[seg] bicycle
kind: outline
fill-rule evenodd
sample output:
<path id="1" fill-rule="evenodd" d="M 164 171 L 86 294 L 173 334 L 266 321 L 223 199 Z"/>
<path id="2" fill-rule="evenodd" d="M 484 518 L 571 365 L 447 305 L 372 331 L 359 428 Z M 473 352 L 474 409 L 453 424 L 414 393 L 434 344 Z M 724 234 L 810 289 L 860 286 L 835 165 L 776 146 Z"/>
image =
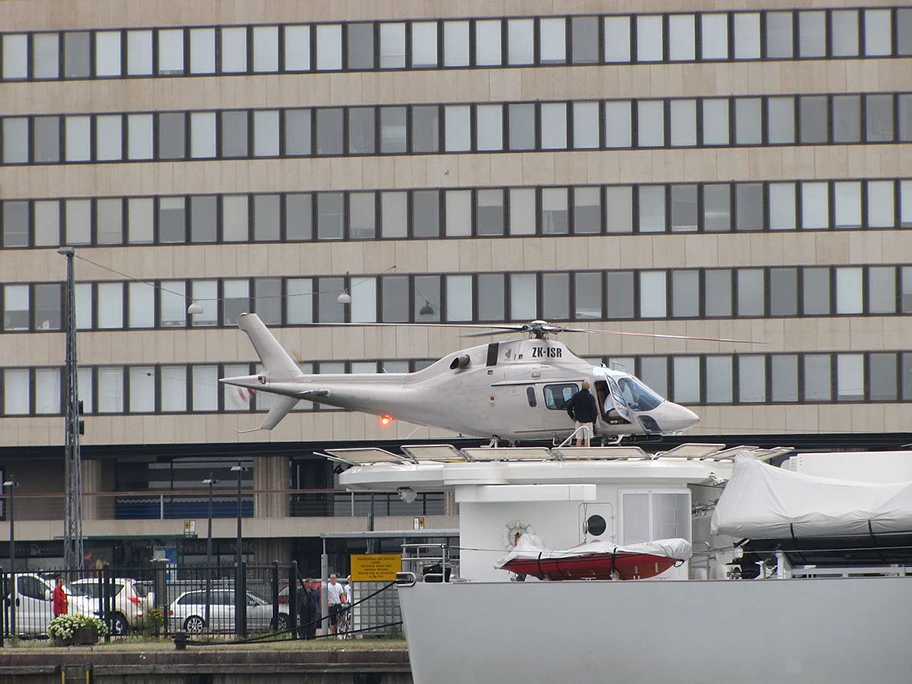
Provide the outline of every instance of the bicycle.
<path id="1" fill-rule="evenodd" d="M 354 634 L 351 634 L 352 626 L 352 611 L 350 606 L 344 604 L 339 613 L 337 619 L 337 624 L 336 637 L 339 639 L 344 639 L 353 638 Z"/>

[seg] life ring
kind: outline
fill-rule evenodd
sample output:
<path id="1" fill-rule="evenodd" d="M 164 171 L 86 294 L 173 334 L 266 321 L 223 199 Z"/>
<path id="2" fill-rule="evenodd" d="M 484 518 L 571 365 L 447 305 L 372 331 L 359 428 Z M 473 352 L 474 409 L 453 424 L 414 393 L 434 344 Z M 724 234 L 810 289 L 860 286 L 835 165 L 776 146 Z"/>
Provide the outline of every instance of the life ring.
<path id="1" fill-rule="evenodd" d="M 528 523 L 521 520 L 517 520 L 507 524 L 503 529 L 502 540 L 505 548 L 509 550 L 514 548 L 514 538 L 517 533 L 522 534 L 534 534 L 534 528 Z"/>

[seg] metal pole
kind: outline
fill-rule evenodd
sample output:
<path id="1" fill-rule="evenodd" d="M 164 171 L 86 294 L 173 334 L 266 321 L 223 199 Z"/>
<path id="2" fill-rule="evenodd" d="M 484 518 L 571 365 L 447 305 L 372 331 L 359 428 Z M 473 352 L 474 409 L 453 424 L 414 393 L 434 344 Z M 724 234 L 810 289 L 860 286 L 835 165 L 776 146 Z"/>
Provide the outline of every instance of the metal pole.
<path id="1" fill-rule="evenodd" d="M 8 486 L 9 502 L 9 527 L 10 549 L 10 569 L 13 574 L 16 570 L 15 535 L 14 497 L 14 490 L 18 483 L 11 479 L 3 483 Z"/>
<path id="2" fill-rule="evenodd" d="M 15 570 L 15 560 L 14 511 L 14 490 L 19 484 L 11 478 L 2 483 L 8 488 L 9 502 L 10 542 L 10 571 L 8 588 L 9 590 L 9 621 L 10 629 L 9 633 L 12 638 L 17 637 L 16 624 L 16 605 L 19 601 L 18 586 L 14 585 L 17 581 Z"/>
<path id="3" fill-rule="evenodd" d="M 329 630 L 328 613 L 328 559 L 326 538 L 324 537 L 322 541 L 321 568 L 321 619 L 320 626 L 323 631 L 322 634 L 328 634 Z"/>
<path id="4" fill-rule="evenodd" d="M 242 562 L 242 475 L 243 471 L 240 461 L 237 467 L 237 530 L 236 553 L 236 562 L 238 569 Z"/>
<path id="5" fill-rule="evenodd" d="M 77 378 L 77 359 L 75 303 L 74 250 L 70 248 L 61 248 L 57 252 L 67 258 L 66 305 L 66 366 L 65 381 L 66 403 L 65 462 L 65 493 L 64 556 L 65 567 L 71 571 L 77 571 L 81 569 L 84 557 L 81 506 L 82 502 L 81 457 L 79 442 L 79 408 Z"/>
<path id="6" fill-rule="evenodd" d="M 212 563 L 212 536 L 213 514 L 213 486 L 216 482 L 210 472 L 208 479 L 204 481 L 208 486 L 208 520 L 207 543 L 206 576 L 207 580 L 206 585 L 206 595 L 205 618 L 207 629 L 210 623 L 211 597 Z"/>
<path id="7" fill-rule="evenodd" d="M 242 483 L 243 467 L 240 460 L 237 466 L 231 468 L 237 471 L 237 528 L 236 551 L 235 594 L 235 626 L 236 636 L 246 638 L 246 599 L 244 570 L 242 550 Z"/>
<path id="8" fill-rule="evenodd" d="M 207 567 L 211 567 L 212 561 L 212 536 L 213 514 L 213 486 L 215 482 L 212 477 L 211 472 L 207 482 L 208 486 L 208 520 L 207 543 Z"/>

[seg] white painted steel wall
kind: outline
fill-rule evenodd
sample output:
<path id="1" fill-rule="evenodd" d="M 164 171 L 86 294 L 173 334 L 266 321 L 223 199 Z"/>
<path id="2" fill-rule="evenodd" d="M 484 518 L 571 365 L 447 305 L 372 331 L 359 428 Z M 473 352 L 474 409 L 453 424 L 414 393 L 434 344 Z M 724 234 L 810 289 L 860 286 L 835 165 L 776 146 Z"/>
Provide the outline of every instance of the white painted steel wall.
<path id="1" fill-rule="evenodd" d="M 525 684 L 564 682 L 629 682 L 663 684 L 737 682 L 741 684 L 853 684 L 908 684 L 912 670 L 912 652 L 907 645 L 912 620 L 912 578 L 862 578 L 858 579 L 704 581 L 559 582 L 420 584 L 399 590 L 415 684 L 477 684 L 481 682 L 521 682 Z"/>

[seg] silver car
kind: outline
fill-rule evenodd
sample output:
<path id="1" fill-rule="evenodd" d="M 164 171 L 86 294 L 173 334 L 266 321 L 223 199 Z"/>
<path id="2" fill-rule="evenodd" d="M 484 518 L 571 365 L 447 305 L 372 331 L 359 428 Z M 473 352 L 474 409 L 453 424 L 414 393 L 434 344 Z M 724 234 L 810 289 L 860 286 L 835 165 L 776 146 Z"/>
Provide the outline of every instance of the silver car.
<path id="1" fill-rule="evenodd" d="M 235 595 L 232 589 L 219 588 L 210 590 L 210 597 L 207 624 L 206 590 L 189 591 L 182 594 L 170 605 L 169 618 L 172 629 L 183 630 L 194 635 L 205 632 L 232 632 L 235 627 Z M 288 629 L 289 621 L 287 606 L 283 606 L 284 612 L 278 612 L 278 625 L 273 624 L 274 609 L 272 604 L 247 591 L 246 596 L 246 606 L 247 626 L 250 631 L 267 631 L 275 627 L 280 632 Z"/>
<path id="2" fill-rule="evenodd" d="M 111 604 L 111 633 L 115 636 L 125 635 L 132 629 L 136 627 L 137 621 L 141 620 L 145 613 L 154 606 L 154 593 L 141 583 L 133 579 L 119 578 L 112 578 L 110 582 Z M 93 613 L 99 615 L 103 614 L 103 605 L 102 588 L 97 579 L 81 579 L 71 583 L 74 588 L 88 599 L 93 609 Z"/>

